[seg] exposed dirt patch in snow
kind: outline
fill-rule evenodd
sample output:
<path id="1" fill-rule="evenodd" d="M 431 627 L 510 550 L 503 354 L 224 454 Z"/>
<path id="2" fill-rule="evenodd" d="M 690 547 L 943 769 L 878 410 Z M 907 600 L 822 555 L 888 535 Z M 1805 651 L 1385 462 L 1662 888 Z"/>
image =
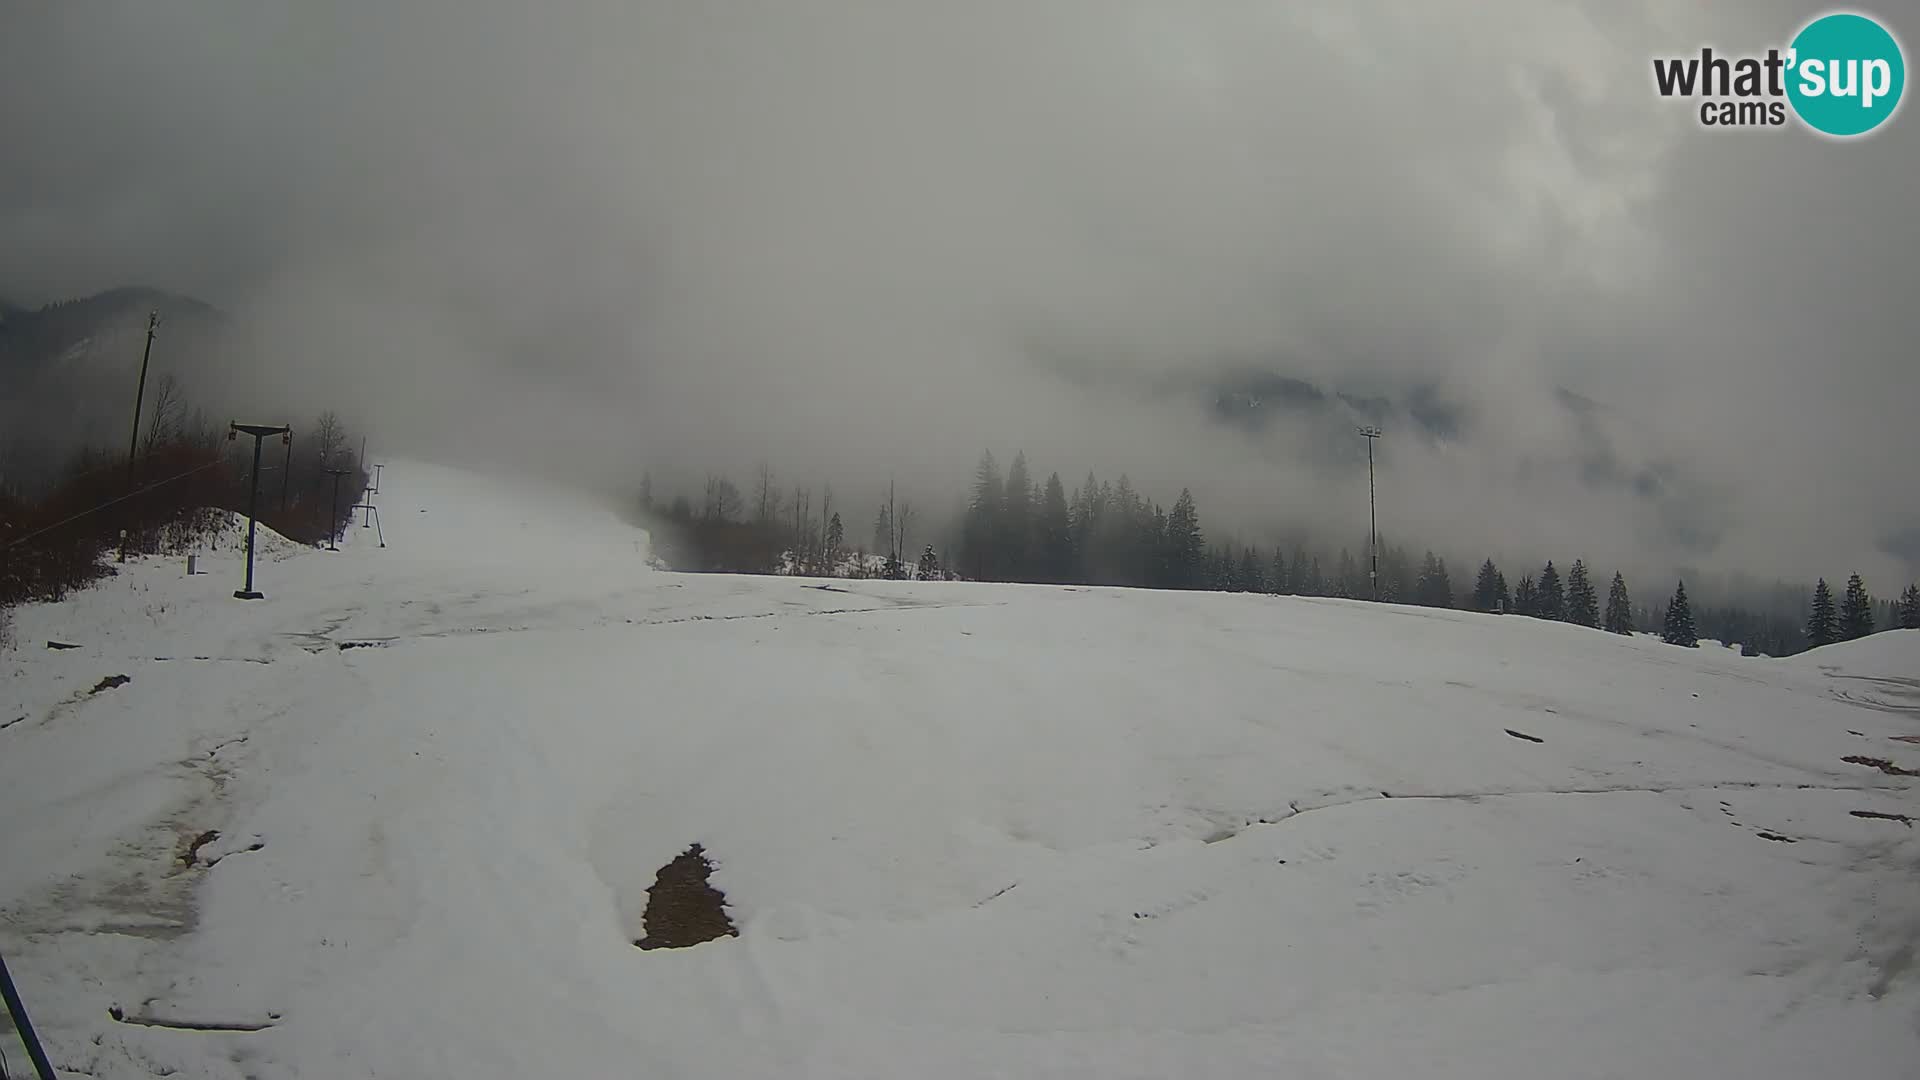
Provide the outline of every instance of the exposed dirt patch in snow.
<path id="1" fill-rule="evenodd" d="M 1895 764 L 1886 759 L 1870 757 L 1862 755 L 1851 755 L 1841 758 L 1844 762 L 1876 768 L 1889 775 L 1900 776 L 1920 776 L 1920 771 L 1911 770 Z"/>
<path id="2" fill-rule="evenodd" d="M 680 948 L 739 934 L 725 911 L 725 896 L 708 882 L 713 868 L 699 844 L 695 844 L 659 870 L 654 885 L 648 889 L 649 899 L 643 918 L 645 936 L 633 943 L 641 949 Z"/>
<path id="3" fill-rule="evenodd" d="M 1535 743 L 1543 743 L 1544 739 L 1512 729 L 1504 729 L 1506 733 L 1515 738 Z"/>
<path id="4" fill-rule="evenodd" d="M 130 684 L 130 678 L 122 673 L 102 678 L 89 692 L 90 695 L 97 695 L 107 690 Z"/>
<path id="5" fill-rule="evenodd" d="M 219 830 L 206 830 L 191 838 L 186 849 L 180 856 L 180 861 L 187 866 L 192 866 L 198 859 L 200 850 L 207 845 L 219 839 L 220 835 Z"/>
<path id="6" fill-rule="evenodd" d="M 135 1026 L 159 1028 L 180 1031 L 226 1033 L 250 1033 L 263 1031 L 276 1025 L 280 1019 L 279 1013 L 268 1012 L 263 1019 L 255 1021 L 235 1019 L 230 1020 L 170 1018 L 131 1014 L 114 1005 L 108 1011 L 110 1018 L 119 1023 Z"/>
<path id="7" fill-rule="evenodd" d="M 1849 814 L 1858 818 L 1895 821 L 1905 824 L 1909 828 L 1913 828 L 1913 819 L 1907 815 L 1871 811 L 1853 810 Z"/>

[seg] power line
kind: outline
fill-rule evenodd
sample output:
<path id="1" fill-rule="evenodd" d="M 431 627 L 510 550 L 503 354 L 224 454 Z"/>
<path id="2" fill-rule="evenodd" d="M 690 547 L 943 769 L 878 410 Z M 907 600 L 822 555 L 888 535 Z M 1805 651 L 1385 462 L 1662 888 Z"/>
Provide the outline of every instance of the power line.
<path id="1" fill-rule="evenodd" d="M 167 484 L 224 464 L 222 460 L 216 460 L 142 487 L 83 511 L 9 542 L 5 549 L 11 549 L 39 536 L 97 512 Z"/>

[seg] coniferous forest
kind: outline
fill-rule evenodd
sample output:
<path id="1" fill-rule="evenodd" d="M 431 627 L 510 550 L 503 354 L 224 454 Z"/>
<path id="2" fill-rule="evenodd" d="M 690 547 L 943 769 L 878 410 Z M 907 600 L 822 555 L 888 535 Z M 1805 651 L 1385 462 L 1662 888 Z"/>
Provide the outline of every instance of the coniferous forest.
<path id="1" fill-rule="evenodd" d="M 707 477 L 699 496 L 657 497 L 650 475 L 642 478 L 639 507 L 655 530 L 655 552 L 670 566 L 683 570 L 1094 585 L 1335 597 L 1519 615 L 1620 634 L 1647 633 L 1684 647 L 1706 640 L 1738 644 L 1747 655 L 1780 656 L 1883 629 L 1920 626 L 1920 586 L 1906 585 L 1898 600 L 1873 597 L 1856 573 L 1838 600 L 1824 580 L 1809 590 L 1780 585 L 1767 608 L 1691 599 L 1683 582 L 1652 582 L 1636 591 L 1620 571 L 1595 570 L 1581 556 L 1514 567 L 1514 578 L 1490 556 L 1456 584 L 1445 556 L 1383 537 L 1379 540 L 1377 593 L 1370 574 L 1370 545 L 1365 534 L 1336 549 L 1300 541 L 1249 541 L 1208 532 L 1193 493 L 1183 488 L 1169 500 L 1138 490 L 1125 473 L 1109 479 L 1090 473 L 1070 484 L 1056 472 L 1041 477 L 1019 451 L 1005 465 L 989 450 L 975 464 L 966 500 L 955 521 L 934 521 L 891 491 L 881 493 L 870 539 L 845 523 L 849 508 L 830 487 L 782 489 L 764 465 L 747 492 L 725 477 Z"/>

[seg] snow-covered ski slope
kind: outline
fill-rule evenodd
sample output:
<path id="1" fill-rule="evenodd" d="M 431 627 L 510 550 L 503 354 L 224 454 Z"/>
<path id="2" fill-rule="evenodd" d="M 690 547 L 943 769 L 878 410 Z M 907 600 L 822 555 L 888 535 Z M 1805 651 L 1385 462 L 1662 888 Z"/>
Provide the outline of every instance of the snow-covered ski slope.
<path id="1" fill-rule="evenodd" d="M 852 1077 L 1912 1078 L 1920 1067 L 1920 893 L 1919 782 L 1844 757 L 1919 767 L 1920 632 L 1896 632 L 1786 660 L 1748 659 L 1533 621 L 1328 600 L 1068 588 L 677 575 L 647 569 L 645 536 L 591 500 L 402 462 L 383 471 L 384 550 L 357 527 L 340 553 L 308 551 L 261 565 L 261 602 L 235 601 L 239 563 L 223 550 L 193 579 L 175 562 L 145 562 L 68 602 L 19 612 L 19 647 L 0 661 L 0 941 L 57 1065 L 101 1080 L 168 1073 L 217 1078 Z M 653 872 L 696 841 L 712 856 L 741 935 L 679 951 L 634 949 Z"/>

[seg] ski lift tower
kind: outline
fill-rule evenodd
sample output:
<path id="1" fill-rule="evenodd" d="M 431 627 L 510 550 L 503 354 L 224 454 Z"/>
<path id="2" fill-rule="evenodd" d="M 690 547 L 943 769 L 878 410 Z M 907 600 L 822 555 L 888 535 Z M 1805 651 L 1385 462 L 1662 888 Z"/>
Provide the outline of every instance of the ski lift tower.
<path id="1" fill-rule="evenodd" d="M 264 437 L 278 434 L 290 440 L 290 427 L 286 425 L 273 426 L 230 423 L 228 439 L 233 442 L 241 432 L 254 437 L 253 464 L 250 477 L 250 492 L 248 510 L 247 554 L 245 586 L 233 594 L 236 598 L 248 600 L 262 599 L 262 594 L 254 589 L 255 544 L 262 444 Z"/>

